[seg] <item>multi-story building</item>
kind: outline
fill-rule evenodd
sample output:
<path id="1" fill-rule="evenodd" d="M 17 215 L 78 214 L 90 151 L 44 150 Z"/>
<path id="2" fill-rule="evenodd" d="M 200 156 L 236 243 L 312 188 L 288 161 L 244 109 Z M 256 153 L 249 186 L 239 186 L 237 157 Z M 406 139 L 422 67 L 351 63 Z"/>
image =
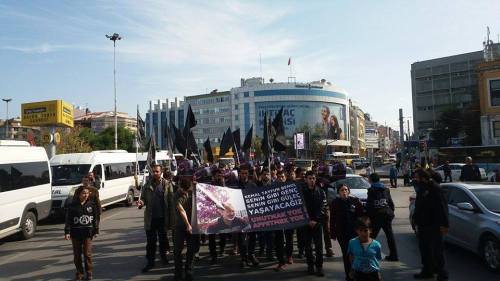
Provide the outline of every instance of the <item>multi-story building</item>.
<path id="1" fill-rule="evenodd" d="M 185 97 L 186 105 L 190 104 L 197 121 L 197 126 L 193 128 L 193 134 L 198 144 L 202 144 L 209 137 L 212 145 L 219 145 L 223 134 L 231 125 L 232 119 L 231 100 L 229 91 L 219 92 L 215 90 L 208 94 L 205 94 Z"/>
<path id="2" fill-rule="evenodd" d="M 180 101 L 177 97 L 172 100 L 167 99 L 163 100 L 157 100 L 155 104 L 153 100 L 149 102 L 149 109 L 146 115 L 145 121 L 146 127 L 146 133 L 149 137 L 154 129 L 157 143 L 156 144 L 163 149 L 167 149 L 166 141 L 166 130 L 172 122 L 178 128 L 182 129 L 184 126 L 185 115 L 187 111 L 184 101 Z"/>
<path id="3" fill-rule="evenodd" d="M 21 140 L 28 141 L 33 144 L 35 137 L 40 137 L 40 127 L 36 127 L 24 126 L 21 123 L 21 118 L 13 118 L 9 119 L 8 126 L 5 120 L 0 120 L 0 139 L 6 139 Z M 7 127 L 8 129 L 7 133 L 6 131 Z"/>
<path id="4" fill-rule="evenodd" d="M 457 109 L 468 110 L 478 107 L 478 81 L 475 68 L 483 59 L 483 51 L 473 52 L 428 60 L 412 63 L 411 69 L 413 113 L 414 131 L 417 136 L 421 135 L 425 133 L 436 126 L 442 112 L 449 109 Z"/>
<path id="5" fill-rule="evenodd" d="M 105 130 L 106 128 L 115 126 L 115 119 L 113 111 L 107 111 L 105 112 L 89 112 L 74 119 L 75 126 L 81 126 L 91 128 L 94 133 L 98 134 Z M 127 113 L 121 112 L 117 112 L 117 122 L 119 127 L 122 126 L 130 130 L 135 133 L 137 130 L 137 121 L 135 117 L 130 117 Z"/>
<path id="6" fill-rule="evenodd" d="M 485 47 L 484 52 L 485 61 L 481 63 L 477 66 L 477 71 L 479 79 L 479 92 L 481 119 L 481 133 L 482 145 L 500 145 L 500 44 L 494 44 L 488 39 L 484 44 Z"/>
<path id="7" fill-rule="evenodd" d="M 378 150 L 379 148 L 378 124 L 377 122 L 368 120 L 365 120 L 365 135 L 366 149 L 374 150 Z"/>
<path id="8" fill-rule="evenodd" d="M 350 120 L 351 142 L 351 150 L 353 153 L 357 153 L 363 156 L 367 155 L 366 154 L 365 129 L 365 115 L 362 109 L 357 105 L 356 106 L 354 102 L 350 101 Z"/>

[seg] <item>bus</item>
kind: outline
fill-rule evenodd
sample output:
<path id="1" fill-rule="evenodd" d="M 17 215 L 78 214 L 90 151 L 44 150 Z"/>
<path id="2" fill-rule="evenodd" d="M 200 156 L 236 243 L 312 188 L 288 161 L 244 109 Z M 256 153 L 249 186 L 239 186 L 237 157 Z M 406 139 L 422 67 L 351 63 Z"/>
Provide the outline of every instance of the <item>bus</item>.
<path id="1" fill-rule="evenodd" d="M 35 147 L 24 141 L 0 140 L 0 238 L 19 233 L 21 239 L 28 239 L 34 236 L 37 227 L 38 221 L 48 217 L 51 209 L 51 172 L 49 166 L 49 161 L 44 147 Z"/>
<path id="2" fill-rule="evenodd" d="M 127 206 L 131 206 L 134 201 L 136 154 L 121 150 L 106 150 L 87 153 L 60 154 L 55 156 L 50 160 L 50 164 L 52 173 L 52 214 L 61 214 L 72 200 L 74 193 L 77 188 L 81 184 L 82 178 L 90 172 L 94 172 L 95 176 L 100 181 L 99 192 L 101 203 L 103 207 L 119 202 L 125 202 Z"/>
<path id="3" fill-rule="evenodd" d="M 492 145 L 490 146 L 473 146 L 451 147 L 442 147 L 438 149 L 437 156 L 438 165 L 443 164 L 447 161 L 451 163 L 464 163 L 466 157 L 468 156 L 472 157 L 474 163 L 478 165 L 479 167 L 484 168 L 486 173 L 492 172 L 500 163 L 500 145 Z"/>
<path id="4" fill-rule="evenodd" d="M 335 152 L 331 154 L 330 153 L 327 157 L 327 160 L 333 160 L 340 161 L 345 163 L 345 165 L 350 166 L 352 162 L 353 159 L 360 159 L 360 158 L 359 154 L 353 153 Z"/>

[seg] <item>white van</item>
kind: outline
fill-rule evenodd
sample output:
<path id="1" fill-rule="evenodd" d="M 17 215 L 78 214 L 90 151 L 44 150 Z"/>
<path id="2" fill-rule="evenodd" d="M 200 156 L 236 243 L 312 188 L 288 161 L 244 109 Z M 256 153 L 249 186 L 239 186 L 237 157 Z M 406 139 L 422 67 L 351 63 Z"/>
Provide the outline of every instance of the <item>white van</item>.
<path id="1" fill-rule="evenodd" d="M 100 181 L 99 192 L 100 200 L 103 207 L 119 202 L 124 202 L 130 207 L 134 201 L 134 194 L 135 182 L 134 178 L 136 162 L 136 154 L 121 150 L 107 150 L 105 151 L 96 151 L 87 153 L 60 154 L 55 156 L 50 160 L 50 164 L 52 172 L 52 209 L 53 213 L 62 213 L 64 209 L 72 200 L 75 190 L 81 183 L 83 177 L 92 171 Z"/>
<path id="2" fill-rule="evenodd" d="M 174 175 L 175 176 L 177 171 L 176 170 L 175 160 L 173 166 L 172 164 L 172 160 L 167 150 L 159 150 L 161 151 L 156 151 L 155 158 L 155 160 L 157 164 L 162 166 L 163 167 L 168 167 Z M 143 175 L 146 169 L 146 167 L 148 152 L 140 152 L 137 156 L 140 174 Z"/>
<path id="3" fill-rule="evenodd" d="M 22 239 L 30 239 L 35 233 L 38 221 L 45 218 L 49 215 L 51 206 L 51 175 L 48 158 L 44 147 L 32 147 L 28 142 L 22 141 L 0 140 L 0 238 L 19 232 Z"/>

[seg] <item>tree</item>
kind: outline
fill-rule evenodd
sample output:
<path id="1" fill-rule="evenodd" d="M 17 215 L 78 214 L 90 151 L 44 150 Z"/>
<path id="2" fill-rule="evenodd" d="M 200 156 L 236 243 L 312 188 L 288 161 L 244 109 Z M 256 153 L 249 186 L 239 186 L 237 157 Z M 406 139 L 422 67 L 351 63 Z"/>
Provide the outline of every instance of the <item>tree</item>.
<path id="1" fill-rule="evenodd" d="M 70 129 L 60 129 L 58 130 L 61 135 L 61 144 L 57 145 L 56 150 L 57 154 L 78 153 L 87 152 L 91 152 L 92 148 L 90 144 L 84 139 L 80 135 L 84 129 L 78 126 Z"/>
<path id="2" fill-rule="evenodd" d="M 89 139 L 94 150 L 109 150 L 114 149 L 114 127 L 108 127 L 103 131 L 99 134 L 95 135 L 95 138 L 92 138 L 91 134 L 87 136 L 91 139 Z M 118 126 L 118 149 L 126 150 L 130 152 L 134 152 L 135 150 L 134 146 L 135 134 L 128 129 L 122 126 Z"/>
<path id="3" fill-rule="evenodd" d="M 451 108 L 443 112 L 438 120 L 436 128 L 430 133 L 435 145 L 439 147 L 450 145 L 450 139 L 453 138 L 464 137 L 464 145 L 480 145 L 481 141 L 480 120 L 479 111 L 472 106 L 463 110 Z"/>

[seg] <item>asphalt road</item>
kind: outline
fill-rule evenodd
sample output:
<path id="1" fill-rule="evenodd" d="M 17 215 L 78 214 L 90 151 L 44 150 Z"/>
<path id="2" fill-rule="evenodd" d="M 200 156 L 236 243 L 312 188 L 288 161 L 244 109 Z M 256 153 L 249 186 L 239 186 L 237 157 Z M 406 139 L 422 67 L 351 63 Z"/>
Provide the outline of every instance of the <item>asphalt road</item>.
<path id="1" fill-rule="evenodd" d="M 173 275 L 173 265 L 161 266 L 158 261 L 157 267 L 145 275 L 140 272 L 145 262 L 145 233 L 143 229 L 142 212 L 133 207 L 114 206 L 105 210 L 101 223 L 101 234 L 94 242 L 94 276 L 96 280 L 171 280 Z M 45 221 L 39 227 L 35 237 L 27 241 L 17 241 L 11 238 L 0 239 L 0 280 L 70 280 L 74 275 L 70 241 L 63 240 L 63 224 L 53 221 Z M 263 262 L 258 269 L 240 269 L 238 257 L 226 256 L 220 265 L 210 266 L 206 257 L 208 250 L 204 245 L 201 251 L 202 259 L 195 264 L 195 280 L 236 280 L 240 281 L 271 280 L 319 280 L 323 278 L 305 275 L 305 260 L 298 260 L 285 271 L 278 273 L 273 271 L 274 263 Z M 420 260 L 416 239 L 408 223 L 408 197 L 413 191 L 408 187 L 391 190 L 397 206 L 396 217 L 393 224 L 401 262 L 394 263 L 382 262 L 382 273 L 384 280 L 412 280 L 412 274 L 419 272 Z M 454 246 L 446 245 L 446 265 L 450 273 L 450 280 L 500 280 L 500 275 L 488 271 L 479 258 L 473 254 Z M 325 280 L 344 280 L 343 267 L 339 245 L 334 241 L 335 257 L 325 259 Z M 383 231 L 377 239 L 382 242 L 384 254 L 388 254 Z M 229 244 L 226 248 L 233 247 Z"/>

